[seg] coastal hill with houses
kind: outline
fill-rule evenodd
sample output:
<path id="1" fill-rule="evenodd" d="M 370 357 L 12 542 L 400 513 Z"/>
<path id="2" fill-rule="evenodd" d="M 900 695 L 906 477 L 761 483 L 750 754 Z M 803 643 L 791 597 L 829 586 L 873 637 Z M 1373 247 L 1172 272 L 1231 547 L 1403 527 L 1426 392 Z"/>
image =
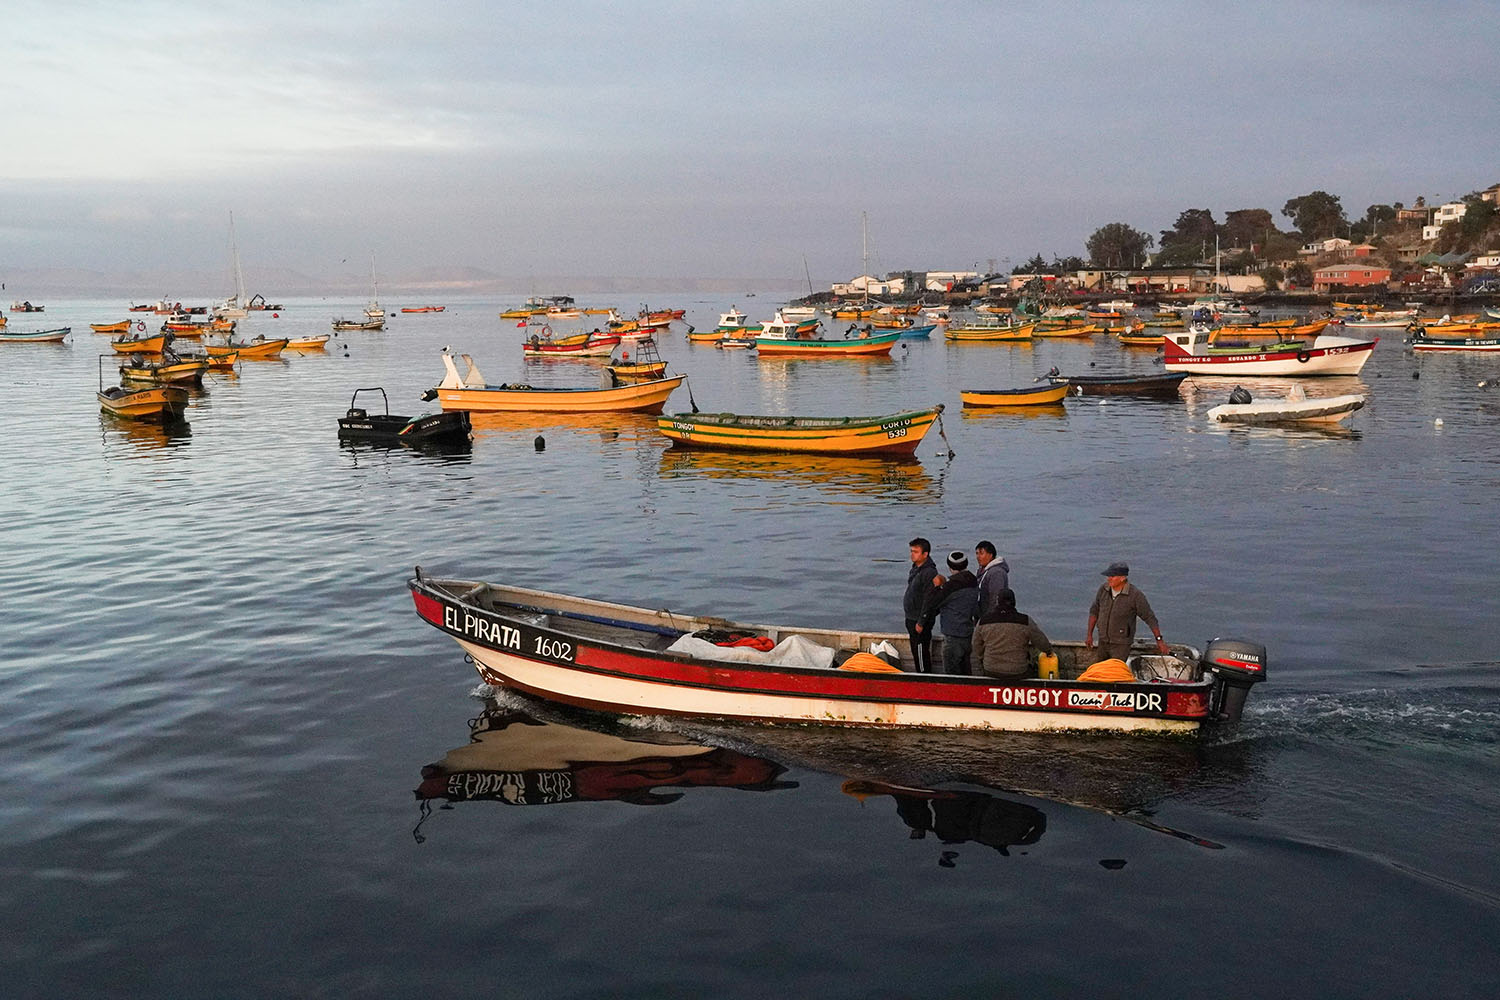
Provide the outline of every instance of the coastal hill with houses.
<path id="1" fill-rule="evenodd" d="M 1294 221 L 1289 232 L 1278 229 L 1268 209 L 1230 211 L 1221 223 L 1206 209 L 1185 209 L 1173 229 L 1162 231 L 1159 240 L 1119 222 L 1103 227 L 1088 241 L 1088 257 L 1055 257 L 1049 262 L 1039 254 L 1010 271 L 899 271 L 880 276 L 868 273 L 834 285 L 816 299 L 907 299 L 1013 295 L 1038 279 L 1053 293 L 1077 295 L 1193 295 L 1213 293 L 1302 297 L 1336 295 L 1453 297 L 1500 295 L 1500 183 L 1455 200 L 1430 205 L 1421 195 L 1411 204 L 1371 205 L 1360 219 L 1348 220 L 1337 197 L 1320 191 L 1289 200 L 1281 213 Z"/>

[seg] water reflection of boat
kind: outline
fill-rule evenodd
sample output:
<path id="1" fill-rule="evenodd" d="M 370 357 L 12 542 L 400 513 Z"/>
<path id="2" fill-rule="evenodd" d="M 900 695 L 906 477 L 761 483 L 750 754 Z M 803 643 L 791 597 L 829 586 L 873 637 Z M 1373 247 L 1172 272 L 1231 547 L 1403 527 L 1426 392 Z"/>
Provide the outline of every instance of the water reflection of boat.
<path id="1" fill-rule="evenodd" d="M 779 763 L 693 740 L 673 732 L 595 728 L 540 719 L 490 701 L 481 716 L 471 721 L 470 742 L 447 752 L 440 761 L 422 767 L 422 780 L 415 793 L 419 801 L 492 801 L 512 805 L 545 805 L 590 801 L 619 801 L 639 805 L 661 805 L 681 799 L 682 792 L 661 792 L 662 788 L 725 787 L 749 791 L 768 791 L 795 787 L 795 783 L 778 780 L 786 769 Z M 604 727 L 606 716 L 590 722 Z"/>
<path id="2" fill-rule="evenodd" d="M 1027 418 L 1067 418 L 1067 409 L 1063 403 L 1058 403 L 1010 407 L 964 407 L 961 411 L 961 418 L 966 421 L 981 420 L 991 420 L 1010 421 Z"/>
<path id="3" fill-rule="evenodd" d="M 842 791 L 862 802 L 876 796 L 888 796 L 894 801 L 897 814 L 909 829 L 911 839 L 921 839 L 931 833 L 944 844 L 981 843 L 1007 855 L 1009 847 L 1036 844 L 1047 827 L 1045 814 L 1034 806 L 978 791 L 931 789 L 855 779 L 844 782 Z M 946 854 L 943 859 L 951 865 L 953 860 Z"/>
<path id="4" fill-rule="evenodd" d="M 492 434 L 521 433 L 529 437 L 550 432 L 577 432 L 595 434 L 610 440 L 618 439 L 648 441 L 657 446 L 662 440 L 657 432 L 654 416 L 631 412 L 611 413 L 470 411 L 471 427 L 476 436 Z"/>
<path id="5" fill-rule="evenodd" d="M 749 453 L 670 448 L 661 453 L 660 478 L 761 479 L 781 485 L 818 486 L 858 493 L 873 493 L 882 497 L 910 502 L 935 502 L 938 498 L 940 481 L 928 473 L 919 461 L 911 458 L 888 458 L 802 455 L 791 453 Z"/>

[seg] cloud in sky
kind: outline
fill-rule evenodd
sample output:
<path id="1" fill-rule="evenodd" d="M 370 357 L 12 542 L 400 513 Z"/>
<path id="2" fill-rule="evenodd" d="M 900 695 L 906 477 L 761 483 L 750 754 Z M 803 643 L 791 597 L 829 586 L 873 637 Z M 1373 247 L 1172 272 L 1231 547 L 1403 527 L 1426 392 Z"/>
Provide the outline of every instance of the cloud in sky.
<path id="1" fill-rule="evenodd" d="M 860 212 L 868 212 L 878 268 L 963 267 L 1044 253 L 1077 253 L 1094 227 L 1119 220 L 1154 233 L 1187 207 L 1279 209 L 1284 200 L 1320 188 L 1339 194 L 1353 216 L 1373 202 L 1456 196 L 1499 180 L 1493 152 L 1499 108 L 1486 75 L 1500 32 L 1486 4 L 1315 3 L 1279 9 L 1209 3 L 1086 4 L 1060 9 L 1031 4 L 577 3 L 34 3 L 24 0 L 9 16 L 11 51 L 0 178 L 8 218 L 0 237 L 0 267 L 218 267 L 232 209 L 247 269 L 259 264 L 333 277 L 342 261 L 379 254 L 384 272 L 473 266 L 493 272 L 800 279 L 804 254 L 818 283 L 850 276 L 860 265 Z"/>

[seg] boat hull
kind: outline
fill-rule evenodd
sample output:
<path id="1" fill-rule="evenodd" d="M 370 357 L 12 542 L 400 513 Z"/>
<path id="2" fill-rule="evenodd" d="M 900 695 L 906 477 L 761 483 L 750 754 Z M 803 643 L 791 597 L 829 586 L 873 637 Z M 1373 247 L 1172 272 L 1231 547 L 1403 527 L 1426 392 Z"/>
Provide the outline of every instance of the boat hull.
<path id="1" fill-rule="evenodd" d="M 743 451 L 768 451 L 860 455 L 912 455 L 942 410 L 941 405 L 932 409 L 879 416 L 838 418 L 759 416 L 728 414 L 701 414 L 679 413 L 657 418 L 658 430 L 678 446 Z"/>
<path id="2" fill-rule="evenodd" d="M 827 357 L 888 355 L 900 336 L 899 330 L 867 337 L 838 340 L 809 339 L 803 340 L 759 336 L 754 339 L 760 357 Z"/>
<path id="3" fill-rule="evenodd" d="M 1054 378 L 1054 382 L 1062 384 L 1076 396 L 1098 396 L 1102 395 L 1125 396 L 1178 397 L 1180 384 L 1188 377 L 1186 373 L 1167 373 L 1142 376 L 1071 376 L 1063 378 Z"/>
<path id="4" fill-rule="evenodd" d="M 187 390 L 176 386 L 161 386 L 152 388 L 133 390 L 117 388 L 98 392 L 97 397 L 102 410 L 114 416 L 128 419 L 169 422 L 180 420 L 186 408 L 189 396 Z"/>
<path id="5" fill-rule="evenodd" d="M 1019 680 L 903 672 L 869 673 L 832 668 L 779 666 L 712 659 L 587 636 L 598 632 L 566 628 L 573 620 L 603 626 L 603 635 L 638 630 L 641 641 L 662 641 L 720 619 L 703 619 L 511 588 L 500 588 L 517 603 L 482 605 L 472 597 L 487 586 L 466 581 L 432 581 L 419 576 L 408 581 L 418 615 L 456 640 L 484 681 L 578 707 L 628 714 L 659 714 L 763 722 L 895 728 L 966 729 L 1024 731 L 1195 732 L 1210 716 L 1213 682 L 1207 679 L 1169 684 L 1142 682 L 1096 683 L 1068 680 Z M 814 644 L 853 650 L 895 635 L 743 625 L 773 638 L 796 633 Z"/>
<path id="6" fill-rule="evenodd" d="M 1456 338 L 1426 337 L 1415 334 L 1411 339 L 1411 345 L 1414 351 L 1452 351 L 1491 352 L 1500 351 L 1500 337 L 1476 337 Z"/>
<path id="7" fill-rule="evenodd" d="M 6 332 L 0 329 L 0 343 L 8 342 L 13 343 L 52 343 L 64 341 L 71 332 L 71 328 L 66 327 L 49 330 L 29 332 Z"/>
<path id="8" fill-rule="evenodd" d="M 1334 423 L 1347 419 L 1366 404 L 1366 396 L 1352 394 L 1295 401 L 1275 400 L 1242 404 L 1224 404 L 1211 408 L 1207 413 L 1212 422 L 1254 425 L 1266 425 L 1308 423 Z"/>
<path id="9" fill-rule="evenodd" d="M 1057 404 L 1068 394 L 1069 385 L 1065 382 L 1060 384 L 1050 384 L 1046 386 L 993 390 L 960 390 L 961 404 L 966 407 L 1003 407 Z"/>
<path id="10" fill-rule="evenodd" d="M 1319 337 L 1319 341 L 1337 341 L 1320 347 L 1316 341 L 1313 346 L 1300 349 L 1279 349 L 1275 347 L 1260 351 L 1251 348 L 1241 351 L 1212 354 L 1190 354 L 1168 336 L 1164 341 L 1164 367 L 1169 371 L 1193 374 L 1238 376 L 1249 375 L 1306 376 L 1356 375 L 1369 359 L 1378 340 L 1361 341 L 1344 338 Z"/>
<path id="11" fill-rule="evenodd" d="M 439 387 L 434 390 L 443 409 L 480 412 L 622 412 L 661 413 L 668 397 L 687 377 L 679 375 L 672 378 L 606 389 L 555 389 L 513 386 L 493 386 L 454 388 Z"/>

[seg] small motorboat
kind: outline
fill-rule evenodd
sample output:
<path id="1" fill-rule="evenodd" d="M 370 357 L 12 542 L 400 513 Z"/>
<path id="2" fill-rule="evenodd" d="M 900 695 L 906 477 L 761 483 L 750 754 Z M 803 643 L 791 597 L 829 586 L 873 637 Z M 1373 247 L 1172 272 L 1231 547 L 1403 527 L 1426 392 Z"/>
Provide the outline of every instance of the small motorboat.
<path id="1" fill-rule="evenodd" d="M 1013 679 L 914 672 L 907 634 L 869 632 L 854 626 L 836 628 L 737 623 L 721 617 L 634 606 L 483 581 L 427 578 L 419 567 L 408 583 L 418 616 L 456 641 L 485 684 L 509 687 L 550 701 L 625 714 L 712 718 L 814 726 L 994 730 L 1196 733 L 1208 724 L 1238 721 L 1249 691 L 1267 675 L 1266 649 L 1257 642 L 1217 638 L 1202 649 L 1172 644 L 1167 655 L 1156 655 L 1156 644 L 1140 643 L 1124 661 L 1132 680 L 1090 680 L 1082 676 L 1095 654 L 1079 640 L 1053 641 L 1058 660 L 1055 676 Z M 895 665 L 865 652 L 872 647 L 894 650 Z M 748 648 L 737 636 L 760 641 Z M 719 644 L 726 635 L 739 644 Z"/>
<path id="2" fill-rule="evenodd" d="M 166 332 L 148 336 L 142 333 L 120 337 L 111 341 L 111 346 L 114 351 L 123 354 L 160 354 L 176 336 L 171 333 Z"/>
<path id="3" fill-rule="evenodd" d="M 176 385 L 157 385 L 141 388 L 130 388 L 119 386 L 105 387 L 103 383 L 104 360 L 113 355 L 101 355 L 99 359 L 99 387 L 96 395 L 102 411 L 113 416 L 127 419 L 173 423 L 180 421 L 186 408 L 189 397 L 188 390 Z"/>
<path id="4" fill-rule="evenodd" d="M 472 440 L 472 430 L 469 414 L 465 411 L 447 411 L 411 417 L 390 414 L 388 400 L 383 386 L 355 389 L 346 415 L 338 419 L 338 436 L 340 440 L 403 445 L 414 447 L 467 444 Z M 385 413 L 373 414 L 356 405 L 359 393 L 381 393 Z"/>
<path id="5" fill-rule="evenodd" d="M 264 360 L 277 358 L 288 345 L 288 339 L 282 338 L 268 341 L 260 334 L 248 341 L 236 342 L 226 339 L 225 343 L 205 346 L 207 353 L 211 355 L 227 354 L 234 351 L 240 359 L 251 359 Z"/>
<path id="6" fill-rule="evenodd" d="M 19 313 L 39 313 L 45 311 L 45 306 L 34 304 L 29 301 L 13 301 L 11 305 L 11 311 Z"/>
<path id="7" fill-rule="evenodd" d="M 427 313 L 440 313 L 445 310 L 446 306 L 430 306 L 408 307 L 402 307 L 400 311 L 404 314 Z"/>
<path id="8" fill-rule="evenodd" d="M 204 373 L 209 369 L 209 360 L 205 357 L 185 358 L 167 349 L 162 354 L 131 356 L 119 365 L 119 373 L 122 380 L 160 385 L 168 384 L 202 386 Z"/>
<path id="9" fill-rule="evenodd" d="M 467 369 L 460 375 L 454 362 L 454 356 L 445 350 L 442 354 L 446 372 L 442 382 L 422 395 L 424 400 L 438 399 L 444 410 L 463 410 L 477 412 L 539 412 L 562 413 L 634 412 L 660 414 L 669 395 L 686 380 L 685 375 L 620 386 L 554 388 L 524 384 L 489 385 L 469 355 L 459 354 Z"/>
<path id="10" fill-rule="evenodd" d="M 114 323 L 91 323 L 90 328 L 94 333 L 107 334 L 123 334 L 128 332 L 131 326 L 131 320 L 126 320 Z"/>
<path id="11" fill-rule="evenodd" d="M 384 329 L 385 323 L 384 315 L 368 318 L 364 320 L 350 320 L 340 317 L 332 320 L 332 329 L 337 332 L 360 331 L 379 331 Z"/>
<path id="12" fill-rule="evenodd" d="M 1360 394 L 1351 394 L 1311 398 L 1307 396 L 1301 385 L 1294 385 L 1285 398 L 1269 398 L 1256 401 L 1248 391 L 1238 386 L 1231 392 L 1228 403 L 1213 407 L 1208 412 L 1208 417 L 1212 422 L 1260 425 L 1299 423 L 1332 423 L 1346 419 L 1367 403 L 1367 396 Z"/>
<path id="13" fill-rule="evenodd" d="M 1187 378 L 1187 373 L 1171 372 L 1142 375 L 1111 375 L 1071 376 L 1061 374 L 1057 368 L 1052 368 L 1046 376 L 1055 385 L 1061 384 L 1074 394 L 1079 396 L 1090 395 L 1141 396 L 1178 398 L 1180 383 Z"/>
<path id="14" fill-rule="evenodd" d="M 312 350 L 323 350 L 332 336 L 327 334 L 302 337 L 287 338 L 286 349 L 307 351 Z"/>

